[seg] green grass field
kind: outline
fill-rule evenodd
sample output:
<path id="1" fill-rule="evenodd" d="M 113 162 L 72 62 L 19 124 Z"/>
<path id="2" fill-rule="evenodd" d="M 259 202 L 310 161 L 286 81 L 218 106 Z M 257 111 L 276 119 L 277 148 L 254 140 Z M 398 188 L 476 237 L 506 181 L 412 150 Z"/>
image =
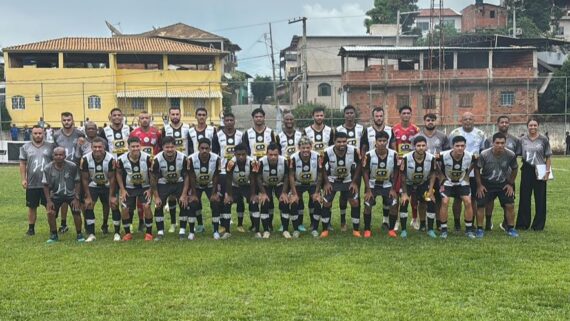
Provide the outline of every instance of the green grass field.
<path id="1" fill-rule="evenodd" d="M 25 202 L 17 167 L 0 167 L 0 227 L 0 269 L 4 275 L 0 280 L 0 320 L 570 320 L 570 226 L 567 203 L 570 192 L 570 159 L 556 158 L 553 163 L 556 180 L 549 182 L 547 227 L 543 232 L 522 231 L 519 239 L 510 239 L 497 227 L 503 214 L 495 215 L 495 229 L 482 240 L 469 240 L 461 234 L 452 234 L 448 240 L 435 240 L 412 230 L 407 240 L 389 239 L 378 231 L 380 214 L 374 217 L 374 237 L 370 239 L 355 239 L 348 233 L 339 233 L 338 210 L 333 211 L 335 230 L 327 240 L 316 240 L 306 233 L 299 240 L 285 240 L 275 232 L 270 240 L 255 240 L 252 234 L 236 234 L 228 241 L 214 241 L 211 237 L 211 226 L 193 242 L 177 240 L 173 235 L 162 242 L 144 243 L 142 234 L 135 234 L 135 240 L 129 243 L 114 243 L 111 235 L 100 235 L 94 244 L 76 244 L 74 231 L 60 236 L 61 242 L 50 246 L 45 244 L 48 234 L 45 211 L 40 208 L 35 237 L 24 236 L 27 226 Z M 98 230 L 101 223 L 100 211 L 96 211 Z"/>

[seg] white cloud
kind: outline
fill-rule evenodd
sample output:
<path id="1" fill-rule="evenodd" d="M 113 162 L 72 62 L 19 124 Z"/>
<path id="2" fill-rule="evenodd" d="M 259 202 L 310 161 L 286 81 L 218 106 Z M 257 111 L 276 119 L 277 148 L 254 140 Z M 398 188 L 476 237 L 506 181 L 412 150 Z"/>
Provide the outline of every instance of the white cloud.
<path id="1" fill-rule="evenodd" d="M 307 23 L 307 35 L 364 35 L 366 32 L 363 22 L 365 15 L 365 10 L 361 8 L 359 4 L 353 4 L 351 3 L 342 5 L 341 8 L 324 8 L 321 4 L 317 3 L 315 4 L 303 5 L 303 14 L 308 18 Z"/>

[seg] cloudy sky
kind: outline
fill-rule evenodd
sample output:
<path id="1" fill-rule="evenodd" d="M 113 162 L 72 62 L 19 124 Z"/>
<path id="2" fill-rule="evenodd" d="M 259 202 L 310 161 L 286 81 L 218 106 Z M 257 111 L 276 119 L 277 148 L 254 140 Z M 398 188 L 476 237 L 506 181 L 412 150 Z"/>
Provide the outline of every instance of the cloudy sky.
<path id="1" fill-rule="evenodd" d="M 134 1 L 100 0 L 96 1 L 36 0 L 4 1 L 0 21 L 0 47 L 15 45 L 68 36 L 82 36 L 99 37 L 110 36 L 110 32 L 103 21 L 108 20 L 124 33 L 137 33 L 180 22 L 188 24 L 228 38 L 243 49 L 238 55 L 239 69 L 252 74 L 270 74 L 271 66 L 266 43 L 269 21 L 272 25 L 275 53 L 288 46 L 293 35 L 302 33 L 301 23 L 288 25 L 288 19 L 301 16 L 307 17 L 307 31 L 309 35 L 358 35 L 365 34 L 363 23 L 366 11 L 373 7 L 373 0 L 291 0 L 285 1 L 263 0 L 239 0 L 179 1 L 165 0 L 161 1 L 141 0 Z M 444 0 L 444 7 L 450 7 L 459 11 L 476 0 Z M 419 0 L 418 4 L 422 9 L 429 6 L 430 0 Z M 500 0 L 485 0 L 486 3 L 498 4 Z"/>

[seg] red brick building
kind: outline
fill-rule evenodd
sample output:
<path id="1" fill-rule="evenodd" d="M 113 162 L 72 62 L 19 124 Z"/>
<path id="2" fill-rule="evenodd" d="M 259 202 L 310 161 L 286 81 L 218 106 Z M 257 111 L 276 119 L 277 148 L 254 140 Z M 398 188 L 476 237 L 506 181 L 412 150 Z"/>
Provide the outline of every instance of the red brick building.
<path id="1" fill-rule="evenodd" d="M 461 32 L 465 33 L 468 32 L 473 33 L 481 30 L 485 30 L 503 28 L 507 27 L 508 16 L 508 12 L 506 7 L 483 3 L 483 1 L 476 1 L 476 3 L 468 6 L 461 11 L 462 17 L 462 23 Z"/>
<path id="2" fill-rule="evenodd" d="M 398 108 L 404 105 L 410 105 L 413 109 L 414 121 L 421 122 L 425 113 L 437 113 L 443 125 L 456 124 L 461 114 L 467 111 L 474 113 L 477 123 L 494 123 L 498 115 L 509 114 L 512 122 L 525 122 L 528 115 L 536 111 L 538 107 L 538 65 L 535 47 L 443 47 L 389 47 L 344 46 L 340 49 L 342 76 L 342 89 L 346 104 L 353 104 L 359 111 L 361 120 L 365 122 L 369 120 L 372 108 L 383 105 L 389 124 L 398 120 Z M 361 71 L 344 71 L 347 57 L 364 59 L 365 68 Z M 368 61 L 383 61 L 383 64 L 369 65 Z"/>

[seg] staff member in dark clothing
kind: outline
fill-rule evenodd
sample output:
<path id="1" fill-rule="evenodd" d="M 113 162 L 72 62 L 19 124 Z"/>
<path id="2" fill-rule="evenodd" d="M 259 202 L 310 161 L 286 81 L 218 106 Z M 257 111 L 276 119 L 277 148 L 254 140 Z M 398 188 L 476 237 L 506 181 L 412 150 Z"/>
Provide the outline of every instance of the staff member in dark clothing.
<path id="1" fill-rule="evenodd" d="M 521 170 L 520 197 L 516 229 L 525 230 L 530 227 L 536 231 L 540 231 L 544 229 L 546 218 L 546 202 L 547 182 L 551 169 L 551 162 L 550 157 L 552 153 L 550 145 L 546 136 L 539 134 L 538 130 L 539 124 L 538 120 L 534 119 L 530 119 L 527 123 L 528 133 L 521 138 L 523 164 Z M 535 216 L 531 226 L 531 195 L 534 190 L 535 210 Z M 545 171 L 540 171 L 540 177 L 539 177 L 537 168 L 545 167 Z"/>

